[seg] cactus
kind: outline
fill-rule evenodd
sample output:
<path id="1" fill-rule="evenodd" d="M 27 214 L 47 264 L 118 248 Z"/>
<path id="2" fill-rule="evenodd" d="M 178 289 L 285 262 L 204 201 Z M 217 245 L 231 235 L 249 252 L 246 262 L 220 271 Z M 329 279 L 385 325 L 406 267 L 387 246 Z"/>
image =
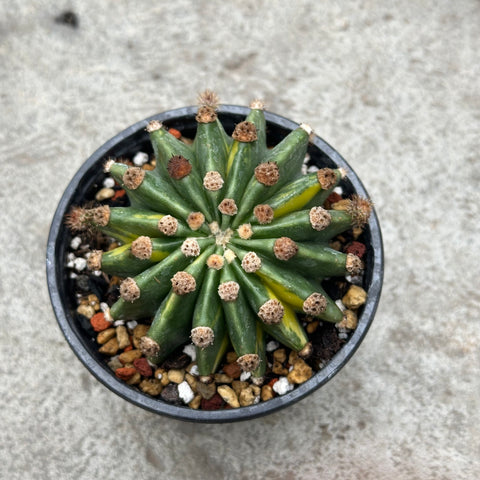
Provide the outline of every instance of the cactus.
<path id="1" fill-rule="evenodd" d="M 371 205 L 368 200 L 355 197 L 343 200 L 337 209 L 325 210 L 325 201 L 344 176 L 343 169 L 324 168 L 314 173 L 301 174 L 312 130 L 303 123 L 272 148 L 268 148 L 263 102 L 255 100 L 245 121 L 238 124 L 230 137 L 217 117 L 218 98 L 207 90 L 199 98 L 196 135 L 191 145 L 175 137 L 158 121 L 151 121 L 147 127 L 155 156 L 155 168 L 151 171 L 112 160 L 106 162 L 105 169 L 125 190 L 130 203 L 128 207 L 73 208 L 67 222 L 73 230 L 96 230 L 119 241 L 120 246 L 109 251 L 92 250 L 88 260 L 89 269 L 121 277 L 120 297 L 111 307 L 109 313 L 113 320 L 153 317 L 150 329 L 140 342 L 142 352 L 153 363 L 161 362 L 178 347 L 190 340 L 196 347 L 200 378 L 206 381 L 215 372 L 230 343 L 237 352 L 239 365 L 261 383 L 265 370 L 265 339 L 271 337 L 306 358 L 311 354 L 311 345 L 302 325 L 302 316 L 307 315 L 329 322 L 340 322 L 344 317 L 343 312 L 321 287 L 324 277 L 360 274 L 363 267 L 361 258 L 333 250 L 328 243 L 337 235 L 353 227 L 361 227 L 368 221 Z"/>

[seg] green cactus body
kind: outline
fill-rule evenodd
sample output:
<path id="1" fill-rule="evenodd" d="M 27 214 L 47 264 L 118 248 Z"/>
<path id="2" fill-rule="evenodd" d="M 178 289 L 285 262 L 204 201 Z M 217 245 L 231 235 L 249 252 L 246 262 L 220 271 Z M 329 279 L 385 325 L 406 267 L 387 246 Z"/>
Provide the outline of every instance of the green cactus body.
<path id="1" fill-rule="evenodd" d="M 230 137 L 226 133 L 215 112 L 216 106 L 209 95 L 203 97 L 193 147 L 171 136 L 157 121 L 147 127 L 156 157 L 155 171 L 149 171 L 112 161 L 107 162 L 106 170 L 126 191 L 131 206 L 111 208 L 104 206 L 72 213 L 70 221 L 72 228 L 95 228 L 121 242 L 119 247 L 107 252 L 93 251 L 89 259 L 89 268 L 125 278 L 120 285 L 120 298 L 109 308 L 112 319 L 153 319 L 149 332 L 142 339 L 140 348 L 151 361 L 159 362 L 182 343 L 192 341 L 196 347 L 198 368 L 202 376 L 209 376 L 217 370 L 229 345 L 235 349 L 240 367 L 260 380 L 266 372 L 265 341 L 272 337 L 306 358 L 312 349 L 302 324 L 302 317 L 308 315 L 331 322 L 341 322 L 344 314 L 322 288 L 321 282 L 324 277 L 359 273 L 362 267 L 359 258 L 332 250 L 327 243 L 338 234 L 366 223 L 371 206 L 367 200 L 351 198 L 334 205 L 334 210 L 323 209 L 324 201 L 345 174 L 340 170 L 325 169 L 304 175 L 301 171 L 311 132 L 305 125 L 293 131 L 271 150 L 267 149 L 265 117 L 261 103 L 253 103 L 250 113 Z"/>

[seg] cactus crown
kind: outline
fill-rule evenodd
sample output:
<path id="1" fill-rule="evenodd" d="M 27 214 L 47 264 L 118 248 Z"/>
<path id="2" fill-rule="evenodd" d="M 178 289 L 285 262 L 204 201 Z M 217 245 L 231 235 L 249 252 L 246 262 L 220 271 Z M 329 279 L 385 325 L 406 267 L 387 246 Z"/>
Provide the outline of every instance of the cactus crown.
<path id="1" fill-rule="evenodd" d="M 323 277 L 356 274 L 362 270 L 362 261 L 353 255 L 334 251 L 327 244 L 332 238 L 353 226 L 360 227 L 367 222 L 371 207 L 369 200 L 352 197 L 327 210 L 327 199 L 344 175 L 344 171 L 327 168 L 311 173 L 301 174 L 312 131 L 303 124 L 272 148 L 267 148 L 264 103 L 260 100 L 252 101 L 250 114 L 228 135 L 217 117 L 218 96 L 208 89 L 198 97 L 197 131 L 193 144 L 188 144 L 170 134 L 164 125 L 157 121 L 150 122 L 147 127 L 155 154 L 155 168 L 151 170 L 109 160 L 105 169 L 125 190 L 132 206 L 126 207 L 73 208 L 66 221 L 72 230 L 97 229 L 124 244 L 113 251 L 93 251 L 89 267 L 124 278 L 120 286 L 120 297 L 109 311 L 113 319 L 153 318 L 149 331 L 139 344 L 151 362 L 160 362 L 184 342 L 193 341 L 198 351 L 197 359 L 200 375 L 207 376 L 213 374 L 230 341 L 235 350 L 240 367 L 261 380 L 266 368 L 265 343 L 269 336 L 304 356 L 310 355 L 312 349 L 302 323 L 302 316 L 306 314 L 328 322 L 341 322 L 344 314 L 321 287 Z"/>

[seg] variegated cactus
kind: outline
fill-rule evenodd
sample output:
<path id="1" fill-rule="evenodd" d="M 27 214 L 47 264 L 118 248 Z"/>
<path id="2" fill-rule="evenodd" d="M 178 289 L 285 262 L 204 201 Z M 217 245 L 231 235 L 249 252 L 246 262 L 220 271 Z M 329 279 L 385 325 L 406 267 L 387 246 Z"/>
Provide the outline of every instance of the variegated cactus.
<path id="1" fill-rule="evenodd" d="M 196 346 L 198 367 L 202 379 L 208 382 L 231 343 L 238 356 L 238 364 L 260 383 L 266 368 L 265 339 L 269 336 L 307 358 L 312 351 L 300 317 L 305 314 L 331 322 L 340 322 L 344 314 L 321 287 L 322 278 L 359 273 L 364 266 L 358 257 L 329 248 L 328 242 L 340 233 L 367 222 L 371 208 L 370 201 L 354 196 L 343 201 L 338 209 L 326 210 L 322 205 L 346 172 L 339 169 L 324 168 L 312 173 L 301 173 L 312 130 L 304 123 L 272 148 L 267 148 L 265 119 L 262 101 L 251 102 L 248 117 L 236 126 L 232 135 L 228 136 L 217 116 L 217 96 L 206 90 L 199 98 L 196 137 L 191 145 L 176 138 L 158 121 L 151 121 L 147 127 L 155 155 L 155 168 L 151 171 L 111 160 L 106 163 L 105 169 L 125 190 L 131 205 L 127 207 L 74 208 L 69 215 L 69 225 L 74 229 L 94 228 L 119 241 L 122 245 L 110 251 L 93 251 L 89 258 L 89 268 L 125 278 L 120 286 L 120 298 L 110 308 L 111 319 L 128 319 L 153 318 L 148 334 L 141 341 L 141 350 L 152 362 L 159 363 L 179 346 L 191 340 Z"/>

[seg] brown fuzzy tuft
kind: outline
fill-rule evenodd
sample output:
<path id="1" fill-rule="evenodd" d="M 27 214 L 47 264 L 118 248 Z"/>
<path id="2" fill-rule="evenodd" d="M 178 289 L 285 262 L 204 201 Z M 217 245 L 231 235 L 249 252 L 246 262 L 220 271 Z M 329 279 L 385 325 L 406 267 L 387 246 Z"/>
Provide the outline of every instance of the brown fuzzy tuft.
<path id="1" fill-rule="evenodd" d="M 223 187 L 224 181 L 220 173 L 216 171 L 210 171 L 205 174 L 203 181 L 203 185 L 207 190 L 212 191 L 217 191 L 221 189 Z"/>
<path id="2" fill-rule="evenodd" d="M 183 254 L 187 257 L 197 257 L 200 253 L 200 247 L 197 240 L 193 238 L 188 238 L 182 243 L 181 248 L 181 250 Z"/>
<path id="3" fill-rule="evenodd" d="M 265 102 L 261 99 L 255 99 L 250 102 L 249 108 L 255 110 L 265 110 Z"/>
<path id="4" fill-rule="evenodd" d="M 271 186 L 275 185 L 278 181 L 280 176 L 278 166 L 276 162 L 267 161 L 259 164 L 255 169 L 254 173 L 256 180 L 266 186 Z"/>
<path id="5" fill-rule="evenodd" d="M 203 349 L 213 344 L 214 340 L 214 331 L 210 327 L 200 326 L 191 330 L 191 339 L 193 344 L 198 347 Z"/>
<path id="6" fill-rule="evenodd" d="M 177 231 L 178 227 L 178 223 L 177 219 L 170 215 L 166 215 L 159 220 L 158 224 L 158 228 L 160 232 L 167 236 L 174 236 Z"/>
<path id="7" fill-rule="evenodd" d="M 199 229 L 203 224 L 205 221 L 205 216 L 200 212 L 193 212 L 191 213 L 190 213 L 187 219 L 187 223 L 191 230 L 195 231 Z"/>
<path id="8" fill-rule="evenodd" d="M 336 183 L 336 177 L 335 172 L 333 169 L 329 168 L 324 168 L 317 171 L 317 179 L 323 190 L 328 190 L 332 188 Z"/>
<path id="9" fill-rule="evenodd" d="M 218 108 L 219 102 L 219 98 L 217 94 L 213 91 L 209 89 L 206 89 L 206 90 L 199 94 L 197 98 L 197 102 L 200 107 L 206 106 L 211 108 L 215 110 Z"/>
<path id="10" fill-rule="evenodd" d="M 142 183 L 145 176 L 145 170 L 139 167 L 128 167 L 123 176 L 123 182 L 125 187 L 130 190 L 134 190 L 138 188 Z"/>
<path id="11" fill-rule="evenodd" d="M 153 250 L 152 240 L 147 236 L 141 236 L 132 242 L 131 251 L 132 255 L 139 259 L 143 260 L 150 259 L 152 254 Z"/>
<path id="12" fill-rule="evenodd" d="M 256 271 L 260 268 L 261 268 L 262 263 L 260 258 L 255 252 L 251 251 L 246 253 L 242 260 L 241 265 L 244 271 L 248 273 L 252 273 Z"/>
<path id="13" fill-rule="evenodd" d="M 368 222 L 373 206 L 372 202 L 368 199 L 360 197 L 357 195 L 352 195 L 349 206 L 347 208 L 347 212 L 352 218 L 352 225 L 355 227 L 361 228 Z"/>
<path id="14" fill-rule="evenodd" d="M 238 211 L 237 205 L 233 199 L 225 198 L 218 206 L 218 210 L 223 214 L 231 216 L 235 215 Z"/>
<path id="15" fill-rule="evenodd" d="M 223 301 L 230 302 L 234 301 L 238 298 L 238 294 L 240 289 L 240 287 L 238 283 L 234 281 L 229 281 L 219 284 L 218 289 L 218 293 L 220 297 Z"/>
<path id="16" fill-rule="evenodd" d="M 263 322 L 268 325 L 272 325 L 280 323 L 284 315 L 284 308 L 280 301 L 276 299 L 270 299 L 261 306 L 258 312 L 258 315 Z"/>
<path id="17" fill-rule="evenodd" d="M 320 294 L 321 293 L 313 292 L 303 303 L 303 310 L 307 315 L 311 315 L 317 317 L 325 311 L 327 306 L 327 301 L 324 295 Z"/>
<path id="18" fill-rule="evenodd" d="M 252 142 L 257 140 L 257 134 L 255 125 L 252 122 L 244 121 L 236 125 L 234 132 L 232 134 L 232 138 L 237 141 L 241 142 L 246 143 Z"/>
<path id="19" fill-rule="evenodd" d="M 364 265 L 361 259 L 356 255 L 352 253 L 348 253 L 347 255 L 346 262 L 346 269 L 348 273 L 355 276 L 361 274 L 364 268 Z"/>
<path id="20" fill-rule="evenodd" d="M 221 255 L 215 254 L 211 254 L 208 258 L 206 262 L 208 268 L 214 269 L 215 270 L 219 270 L 223 267 L 224 263 L 224 259 Z"/>
<path id="21" fill-rule="evenodd" d="M 121 298 L 127 302 L 133 303 L 135 301 L 140 298 L 141 294 L 140 288 L 138 286 L 135 280 L 131 277 L 127 277 L 120 285 L 119 289 Z"/>
<path id="22" fill-rule="evenodd" d="M 95 226 L 98 226 L 103 227 L 108 225 L 110 218 L 110 207 L 106 205 L 105 206 L 101 206 L 93 209 L 90 211 L 92 216 L 92 221 Z"/>
<path id="23" fill-rule="evenodd" d="M 210 123 L 215 122 L 217 118 L 217 114 L 214 108 L 210 106 L 205 105 L 200 107 L 196 116 L 196 121 L 199 123 Z"/>
<path id="24" fill-rule="evenodd" d="M 252 224 L 242 224 L 237 230 L 238 234 L 240 238 L 245 240 L 249 239 L 253 235 L 253 231 L 251 225 Z"/>
<path id="25" fill-rule="evenodd" d="M 244 372 L 251 372 L 255 370 L 259 365 L 260 363 L 260 359 L 259 355 L 255 354 L 245 354 L 241 356 L 236 360 L 236 361 Z"/>
<path id="26" fill-rule="evenodd" d="M 74 233 L 86 230 L 90 226 L 91 215 L 88 215 L 90 211 L 84 208 L 77 206 L 71 208 L 70 212 L 66 215 L 65 219 L 65 223 L 68 228 Z"/>
<path id="27" fill-rule="evenodd" d="M 287 237 L 281 237 L 276 240 L 274 244 L 273 251 L 276 258 L 280 260 L 287 261 L 294 256 L 295 256 L 298 251 L 298 247 L 296 243 L 291 239 Z"/>
<path id="28" fill-rule="evenodd" d="M 196 282 L 194 277 L 187 272 L 181 271 L 176 273 L 171 279 L 172 287 L 174 293 L 178 295 L 185 295 L 196 290 Z"/>
<path id="29" fill-rule="evenodd" d="M 168 162 L 167 167 L 168 174 L 175 180 L 179 180 L 185 177 L 191 173 L 192 167 L 191 163 L 184 157 L 180 155 L 172 156 Z"/>
<path id="30" fill-rule="evenodd" d="M 87 262 L 87 268 L 92 271 L 97 271 L 101 270 L 101 264 L 103 252 L 102 250 L 93 250 L 88 257 Z"/>
<path id="31" fill-rule="evenodd" d="M 146 131 L 149 133 L 159 130 L 163 128 L 163 124 L 159 121 L 157 120 L 153 120 L 149 122 L 146 128 Z"/>
<path id="32" fill-rule="evenodd" d="M 268 205 L 266 204 L 261 204 L 256 206 L 255 206 L 253 211 L 254 215 L 257 219 L 260 224 L 268 224 L 272 222 L 274 217 L 274 212 L 272 208 Z"/>
<path id="33" fill-rule="evenodd" d="M 320 231 L 324 229 L 330 225 L 331 221 L 331 216 L 329 212 L 322 207 L 318 206 L 310 209 L 309 215 L 310 223 L 313 229 Z"/>
<path id="34" fill-rule="evenodd" d="M 147 357 L 155 357 L 159 355 L 161 350 L 160 345 L 156 341 L 149 337 L 144 336 L 140 338 L 139 344 L 139 348 L 143 354 Z"/>

